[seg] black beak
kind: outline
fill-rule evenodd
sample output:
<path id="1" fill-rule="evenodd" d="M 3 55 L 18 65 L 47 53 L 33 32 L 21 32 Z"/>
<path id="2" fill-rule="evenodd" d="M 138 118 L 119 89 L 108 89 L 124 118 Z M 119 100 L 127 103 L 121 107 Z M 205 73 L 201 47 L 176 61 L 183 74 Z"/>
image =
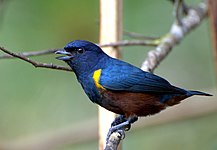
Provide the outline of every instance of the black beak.
<path id="1" fill-rule="evenodd" d="M 55 54 L 61 54 L 66 56 L 61 56 L 55 58 L 59 60 L 67 61 L 73 58 L 73 55 L 69 52 L 68 52 L 63 49 L 56 51 Z"/>

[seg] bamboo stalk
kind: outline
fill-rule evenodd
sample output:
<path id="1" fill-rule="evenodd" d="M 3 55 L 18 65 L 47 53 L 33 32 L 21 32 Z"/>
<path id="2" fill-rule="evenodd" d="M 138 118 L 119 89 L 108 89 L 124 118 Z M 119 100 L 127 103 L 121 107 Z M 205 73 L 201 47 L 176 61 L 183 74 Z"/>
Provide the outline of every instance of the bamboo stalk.
<path id="1" fill-rule="evenodd" d="M 122 0 L 100 0 L 100 43 L 103 43 L 116 42 L 120 41 L 122 37 Z M 103 108 L 99 107 L 99 150 L 103 150 L 105 146 L 106 138 L 107 133 L 110 127 L 111 123 L 114 119 L 115 118 L 115 114 L 108 111 Z M 103 49 L 106 53 L 112 57 L 116 58 L 120 58 L 120 48 L 118 47 L 105 47 L 107 48 L 103 48 Z"/>
<path id="2" fill-rule="evenodd" d="M 210 26 L 211 30 L 212 40 L 213 47 L 215 60 L 216 72 L 217 74 L 217 1 L 215 0 L 209 0 L 208 3 L 208 7 L 209 9 L 208 14 L 209 12 Z"/>

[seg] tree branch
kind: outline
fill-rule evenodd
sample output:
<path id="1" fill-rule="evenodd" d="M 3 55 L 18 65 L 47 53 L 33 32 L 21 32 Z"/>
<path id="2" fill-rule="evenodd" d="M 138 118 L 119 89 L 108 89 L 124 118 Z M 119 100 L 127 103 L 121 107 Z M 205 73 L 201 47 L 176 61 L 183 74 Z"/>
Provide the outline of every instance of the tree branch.
<path id="1" fill-rule="evenodd" d="M 104 150 L 117 150 L 119 144 L 121 140 L 124 135 L 122 133 L 118 132 L 113 132 L 115 133 L 112 133 L 108 140 L 106 144 L 106 146 Z"/>
<path id="2" fill-rule="evenodd" d="M 149 40 L 126 40 L 118 42 L 112 43 L 103 44 L 99 44 L 100 47 L 111 47 L 126 46 L 154 46 L 154 47 L 158 45 L 158 42 L 157 44 L 156 39 L 152 40 L 148 39 Z"/>
<path id="3" fill-rule="evenodd" d="M 60 49 L 49 49 L 47 50 L 37 51 L 29 52 L 25 52 L 17 54 L 18 55 L 25 57 L 37 56 L 50 54 L 55 52 L 56 51 Z M 0 58 L 1 59 L 16 58 L 18 58 L 9 54 L 5 54 L 7 55 L 1 55 Z"/>
<path id="4" fill-rule="evenodd" d="M 31 64 L 35 67 L 47 68 L 52 69 L 67 71 L 72 71 L 71 69 L 66 67 L 60 66 L 55 65 L 51 63 L 52 64 L 40 63 L 36 62 L 30 59 L 18 54 L 13 53 L 9 51 L 2 47 L 0 47 L 0 50 L 14 57 L 18 58 Z"/>
<path id="5" fill-rule="evenodd" d="M 102 44 L 98 44 L 98 46 L 103 47 L 110 47 L 127 46 L 156 46 L 158 45 L 157 40 L 158 39 L 148 39 L 146 40 L 126 40 L 118 42 Z M 44 55 L 51 54 L 60 49 L 49 49 L 47 50 L 37 51 L 29 52 L 25 52 L 17 54 L 18 55 L 22 56 L 23 57 L 28 57 Z M 18 57 L 8 54 L 9 55 L 4 55 L 0 56 L 0 59 L 19 58 Z"/>
<path id="6" fill-rule="evenodd" d="M 184 37 L 187 34 L 200 24 L 201 22 L 207 15 L 208 8 L 207 7 L 208 5 L 206 0 L 205 1 L 200 3 L 196 9 L 191 8 L 188 10 L 188 14 L 185 17 L 181 19 L 182 25 L 178 25 L 175 21 L 171 27 L 170 31 L 169 32 L 166 36 L 161 39 L 160 43 L 155 49 L 148 52 L 148 55 L 146 59 L 143 63 L 141 67 L 142 70 L 147 71 L 153 72 L 153 71 L 159 64 L 171 51 L 174 46 L 181 42 L 181 41 Z"/>
<path id="7" fill-rule="evenodd" d="M 140 39 L 152 41 L 150 40 L 154 41 L 152 40 L 157 40 L 160 38 L 158 37 L 149 37 L 142 34 L 137 33 L 133 32 L 124 31 L 124 35 L 129 37 L 132 38 L 138 39 L 142 40 Z"/>

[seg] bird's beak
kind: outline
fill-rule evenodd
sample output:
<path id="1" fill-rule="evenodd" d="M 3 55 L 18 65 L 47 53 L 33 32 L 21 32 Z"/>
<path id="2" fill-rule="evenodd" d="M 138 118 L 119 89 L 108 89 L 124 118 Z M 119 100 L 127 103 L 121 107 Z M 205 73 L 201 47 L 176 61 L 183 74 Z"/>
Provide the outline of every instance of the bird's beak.
<path id="1" fill-rule="evenodd" d="M 61 54 L 66 56 L 61 56 L 55 58 L 59 60 L 67 61 L 73 58 L 73 55 L 69 52 L 68 52 L 63 49 L 56 51 L 55 54 Z"/>

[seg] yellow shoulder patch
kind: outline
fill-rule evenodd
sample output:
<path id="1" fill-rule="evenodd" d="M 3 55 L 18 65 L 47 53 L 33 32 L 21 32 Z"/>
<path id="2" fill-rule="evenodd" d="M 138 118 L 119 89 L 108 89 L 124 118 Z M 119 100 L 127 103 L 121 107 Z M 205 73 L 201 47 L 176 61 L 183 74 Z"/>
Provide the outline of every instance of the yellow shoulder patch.
<path id="1" fill-rule="evenodd" d="M 92 77 L 95 83 L 96 87 L 104 90 L 106 89 L 101 85 L 100 86 L 99 79 L 100 81 L 101 71 L 103 70 L 99 69 L 95 71 L 94 72 Z"/>

